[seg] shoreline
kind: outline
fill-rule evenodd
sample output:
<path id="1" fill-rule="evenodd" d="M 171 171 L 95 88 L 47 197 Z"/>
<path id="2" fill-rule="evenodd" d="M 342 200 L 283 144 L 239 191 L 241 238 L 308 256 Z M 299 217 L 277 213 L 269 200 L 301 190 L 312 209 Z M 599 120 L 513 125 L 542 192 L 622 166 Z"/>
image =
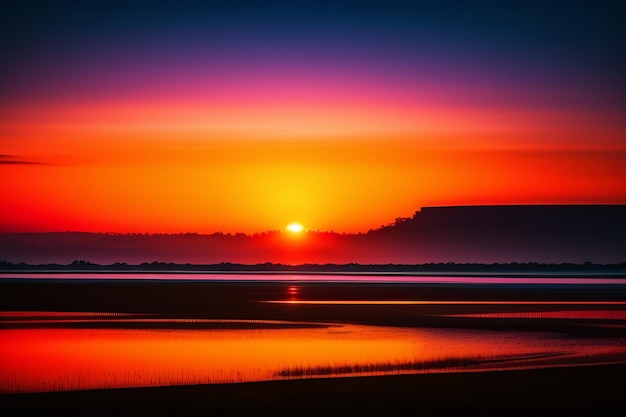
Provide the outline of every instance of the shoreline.
<path id="1" fill-rule="evenodd" d="M 165 416 L 226 414 L 244 411 L 262 411 L 275 413 L 322 412 L 327 415 L 344 415 L 347 411 L 380 414 L 410 411 L 432 416 L 457 415 L 565 415 L 570 416 L 583 415 L 596 416 L 622 409 L 626 403 L 623 393 L 623 376 L 626 371 L 626 365 L 619 364 L 525 370 L 443 373 L 357 377 L 323 378 L 227 384 L 202 385 L 18 394 L 0 394 L 2 409 L 23 415 L 58 412 L 68 415 Z"/>

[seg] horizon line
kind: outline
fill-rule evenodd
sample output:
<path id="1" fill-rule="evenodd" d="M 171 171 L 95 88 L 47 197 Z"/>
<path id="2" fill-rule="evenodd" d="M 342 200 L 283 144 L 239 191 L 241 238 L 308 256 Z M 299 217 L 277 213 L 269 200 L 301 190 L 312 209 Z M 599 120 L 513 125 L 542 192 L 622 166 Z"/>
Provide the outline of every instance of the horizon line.
<path id="1" fill-rule="evenodd" d="M 599 263 L 587 261 L 579 262 L 537 262 L 533 261 L 519 262 L 514 261 L 508 262 L 433 262 L 411 263 L 360 263 L 356 262 L 340 263 L 308 263 L 292 264 L 268 261 L 256 263 L 241 263 L 225 261 L 214 263 L 187 263 L 156 261 L 136 263 L 118 262 L 107 264 L 77 259 L 69 263 L 64 264 L 58 263 L 47 263 L 31 264 L 24 262 L 15 263 L 10 261 L 0 260 L 0 265 L 52 266 L 98 266 L 103 267 L 124 265 L 129 267 L 147 265 L 162 265 L 192 267 L 220 266 L 224 265 L 249 267 L 258 266 L 278 266 L 290 268 L 307 267 L 311 266 L 328 267 L 414 267 L 437 266 L 451 267 L 456 266 L 588 266 L 626 266 L 626 260 L 620 262 L 608 263 Z"/>
<path id="2" fill-rule="evenodd" d="M 304 234 L 310 233 L 325 234 L 348 235 L 361 235 L 393 226 L 398 219 L 405 220 L 409 220 L 413 219 L 425 209 L 473 208 L 498 208 L 521 207 L 626 207 L 626 203 L 581 203 L 571 204 L 565 203 L 557 204 L 559 203 L 542 204 L 538 203 L 536 204 L 496 204 L 452 205 L 437 205 L 423 206 L 416 210 L 411 217 L 405 217 L 399 216 L 395 218 L 393 222 L 377 226 L 366 231 L 346 232 L 342 232 L 331 230 L 313 230 L 309 228 L 305 228 Z M 213 235 L 236 236 L 243 235 L 249 237 L 271 233 L 280 233 L 284 232 L 285 227 L 278 229 L 267 229 L 263 231 L 249 232 L 248 233 L 239 231 L 233 232 L 218 231 L 210 232 L 179 231 L 177 232 L 146 232 L 130 231 L 126 232 L 106 231 L 71 230 L 23 231 L 0 231 L 0 235 L 13 234 L 39 234 L 72 233 L 113 235 L 194 235 L 209 236 Z"/>

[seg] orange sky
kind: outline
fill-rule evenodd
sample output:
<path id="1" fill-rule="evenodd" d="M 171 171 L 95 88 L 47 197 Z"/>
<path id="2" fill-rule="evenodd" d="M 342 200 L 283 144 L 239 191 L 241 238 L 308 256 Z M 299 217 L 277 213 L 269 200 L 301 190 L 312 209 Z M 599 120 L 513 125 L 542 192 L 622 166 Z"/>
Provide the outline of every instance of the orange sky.
<path id="1" fill-rule="evenodd" d="M 157 3 L 148 8 L 117 5 L 23 7 L 19 2 L 7 11 L 6 46 L 0 104 L 0 231 L 199 232 L 258 232 L 281 229 L 294 220 L 311 230 L 359 233 L 410 215 L 424 206 L 449 205 L 626 203 L 626 125 L 623 88 L 622 23 L 611 10 L 597 10 L 593 4 L 568 9 L 543 7 L 540 14 L 530 6 L 503 7 L 498 1 L 476 14 L 474 7 L 401 4 L 386 9 L 373 5 L 304 4 L 259 6 L 255 1 L 240 7 L 210 3 L 197 9 Z"/>
<path id="2" fill-rule="evenodd" d="M 137 111 L 112 109 L 54 110 L 52 118 L 28 123 L 4 122 L 2 177 L 5 183 L 0 228 L 4 231 L 66 230 L 132 232 L 257 232 L 280 229 L 292 221 L 299 221 L 311 230 L 350 232 L 366 231 L 430 205 L 570 203 L 626 203 L 626 146 L 620 141 L 621 127 L 598 128 L 597 115 L 566 115 L 547 112 L 474 112 L 464 109 L 433 117 L 416 109 L 416 119 L 396 114 L 377 116 L 375 109 L 325 110 L 294 109 L 292 118 L 280 109 L 266 111 L 274 116 L 262 119 L 262 126 L 246 127 L 244 122 L 253 120 L 254 110 L 232 115 L 232 127 L 203 123 L 201 106 L 166 117 L 167 109 L 155 109 L 153 115 L 146 115 L 146 106 L 137 106 Z M 309 110 L 315 123 L 305 120 Z"/>

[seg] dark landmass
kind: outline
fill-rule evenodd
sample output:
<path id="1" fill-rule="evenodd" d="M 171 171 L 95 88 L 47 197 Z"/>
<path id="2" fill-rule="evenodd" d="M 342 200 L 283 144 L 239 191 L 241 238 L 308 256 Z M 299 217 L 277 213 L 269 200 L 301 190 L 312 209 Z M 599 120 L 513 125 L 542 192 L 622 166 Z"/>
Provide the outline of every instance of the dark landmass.
<path id="1" fill-rule="evenodd" d="M 425 207 L 408 218 L 398 218 L 392 223 L 364 233 L 350 234 L 313 231 L 297 236 L 282 231 L 270 231 L 251 235 L 218 233 L 210 234 L 183 233 L 179 234 L 125 234 L 69 232 L 34 233 L 0 233 L 0 259 L 17 264 L 67 264 L 77 260 L 99 264 L 140 264 L 156 262 L 163 263 L 206 265 L 224 263 L 254 265 L 268 263 L 291 265 L 314 264 L 405 264 L 448 263 L 467 264 L 524 263 L 535 262 L 545 264 L 575 263 L 613 264 L 626 262 L 626 205 L 514 205 L 500 206 Z"/>
<path id="2" fill-rule="evenodd" d="M 225 262 L 214 264 L 185 264 L 154 262 L 137 264 L 117 263 L 105 265 L 76 260 L 68 264 L 31 264 L 0 261 L 0 272 L 56 272 L 79 273 L 91 272 L 112 273 L 157 273 L 161 272 L 166 273 L 266 273 L 270 274 L 291 273 L 318 274 L 352 274 L 417 275 L 444 274 L 456 276 L 483 274 L 496 274 L 500 276 L 512 275 L 517 276 L 561 276 L 569 274 L 577 276 L 586 276 L 621 277 L 626 276 L 626 263 L 614 264 L 597 264 L 586 262 L 581 264 L 563 263 L 559 264 L 521 263 L 491 264 L 469 263 L 464 264 L 450 263 L 408 264 L 314 264 L 288 265 L 277 263 L 247 264 L 236 264 Z"/>
<path id="3" fill-rule="evenodd" d="M 626 364 L 511 371 L 336 378 L 170 387 L 120 389 L 48 393 L 0 395 L 0 408 L 8 415 L 47 415 L 59 413 L 65 416 L 101 415 L 106 416 L 166 416 L 237 415 L 242 412 L 267 413 L 271 415 L 392 415 L 453 416 L 598 416 L 619 415 L 626 405 L 623 377 L 626 371 Z"/>

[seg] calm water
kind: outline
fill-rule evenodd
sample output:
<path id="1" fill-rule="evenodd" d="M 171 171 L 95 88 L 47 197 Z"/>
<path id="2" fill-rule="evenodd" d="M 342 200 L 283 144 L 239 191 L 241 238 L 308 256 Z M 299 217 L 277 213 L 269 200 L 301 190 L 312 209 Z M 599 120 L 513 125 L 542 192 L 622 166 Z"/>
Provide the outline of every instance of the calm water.
<path id="1" fill-rule="evenodd" d="M 270 320 L 253 316 L 250 320 L 147 313 L 39 311 L 0 311 L 0 391 L 5 393 L 54 391 L 108 388 L 242 382 L 294 378 L 417 372 L 449 372 L 626 362 L 626 299 L 565 301 L 553 300 L 504 301 L 494 300 L 364 300 L 300 299 L 298 282 L 334 282 L 338 276 L 222 274 L 53 274 L 54 279 L 65 280 L 74 278 L 160 280 L 213 280 L 223 282 L 262 281 L 287 281 L 283 298 L 254 301 L 257 305 L 287 309 L 347 309 L 406 308 L 425 308 L 437 318 L 454 320 L 455 326 L 376 326 L 334 321 L 322 322 L 289 320 Z M 573 277 L 552 278 L 448 277 L 341 275 L 343 282 L 377 282 L 390 280 L 403 283 L 475 284 L 494 283 L 554 285 L 624 285 L 626 280 Z M 521 332 L 515 325 L 509 328 L 501 323 L 517 323 L 516 319 L 559 324 Z M 3 274 L 0 278 L 49 279 L 49 274 Z M 577 332 L 563 332 L 562 323 L 575 323 Z M 594 330 L 617 330 L 610 335 Z M 497 327 L 481 324 L 497 322 Z"/>
<path id="2" fill-rule="evenodd" d="M 479 369 L 499 369 L 564 365 L 570 363 L 620 361 L 626 359 L 626 339 L 564 337 L 558 333 L 489 331 L 485 330 L 399 328 L 338 324 L 317 328 L 274 328 L 269 321 L 264 329 L 210 329 L 186 330 L 29 328 L 0 330 L 0 392 L 27 392 L 189 384 L 222 383 L 268 380 L 305 376 L 311 377 L 352 375 L 367 367 L 365 374 L 412 372 L 457 371 Z"/>

